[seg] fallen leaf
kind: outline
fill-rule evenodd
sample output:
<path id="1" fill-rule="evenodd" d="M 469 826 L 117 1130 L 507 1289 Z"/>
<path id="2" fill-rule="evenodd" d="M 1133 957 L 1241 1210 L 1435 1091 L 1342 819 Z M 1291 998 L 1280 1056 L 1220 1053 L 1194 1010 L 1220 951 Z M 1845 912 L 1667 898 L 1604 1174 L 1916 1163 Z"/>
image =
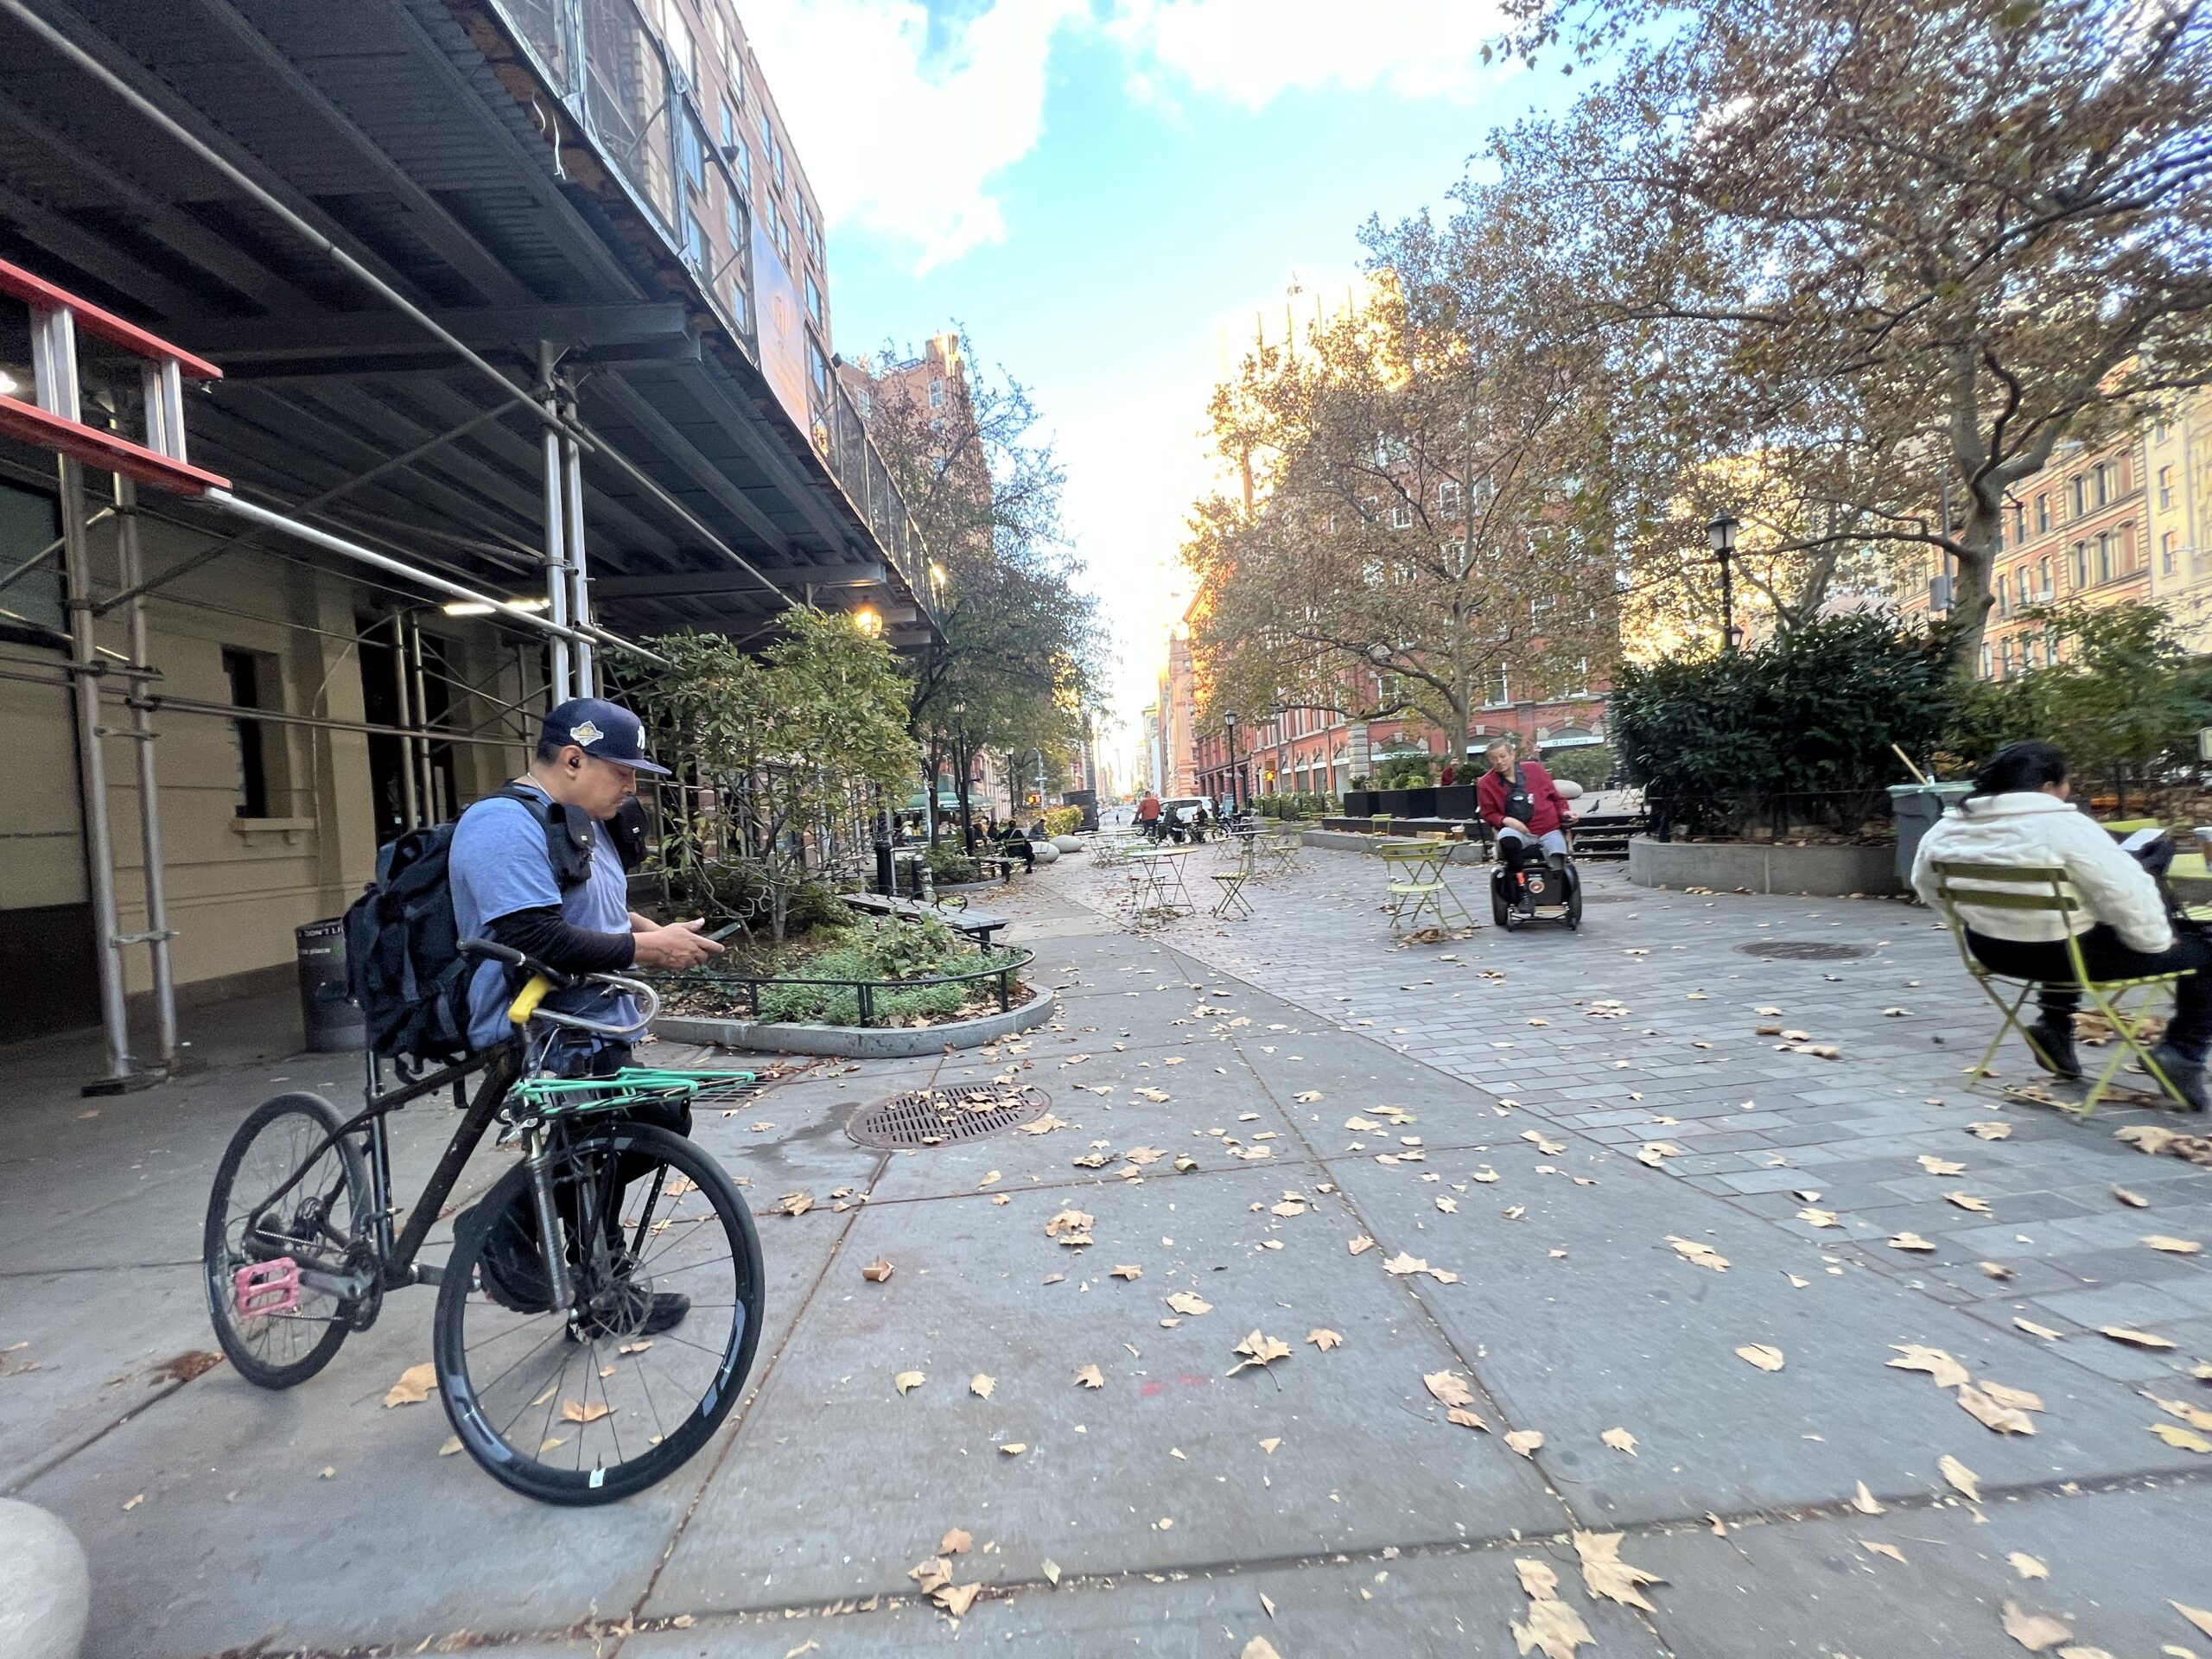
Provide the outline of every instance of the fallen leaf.
<path id="1" fill-rule="evenodd" d="M 2175 1601 L 2169 1601 L 2171 1605 L 2191 1624 L 2208 1636 L 2212 1636 L 2212 1611 L 2196 1608 Z"/>
<path id="2" fill-rule="evenodd" d="M 1805 1207 L 1797 1211 L 1797 1217 L 1817 1228 L 1836 1227 L 1841 1225 L 1840 1217 L 1835 1212 L 1812 1207 Z"/>
<path id="3" fill-rule="evenodd" d="M 1485 1164 L 1472 1173 L 1472 1180 L 1483 1184 L 1493 1184 L 1498 1181 L 1500 1178 L 1497 1172 Z"/>
<path id="4" fill-rule="evenodd" d="M 1387 1273 L 1402 1276 L 1430 1271 L 1427 1264 L 1424 1259 L 1414 1257 L 1408 1253 L 1402 1252 L 1398 1255 L 1387 1259 L 1383 1264 Z"/>
<path id="5" fill-rule="evenodd" d="M 1997 1281 L 2007 1281 L 2016 1276 L 2014 1269 L 2001 1263 L 1985 1260 L 1978 1264 L 1980 1270 L 1986 1277 Z"/>
<path id="6" fill-rule="evenodd" d="M 2139 1243 L 2155 1250 L 2177 1255 L 2194 1255 L 2201 1253 L 2202 1246 L 2197 1242 L 2164 1235 L 2151 1235 L 2142 1238 Z"/>
<path id="7" fill-rule="evenodd" d="M 814 1198 L 810 1191 L 799 1190 L 783 1195 L 772 1207 L 776 1212 L 796 1217 L 806 1213 L 814 1206 Z"/>
<path id="8" fill-rule="evenodd" d="M 2017 1408 L 1999 1402 L 1982 1389 L 1969 1385 L 1960 1388 L 1956 1395 L 1957 1403 L 1986 1427 L 1999 1433 L 2031 1435 L 2037 1432 L 2033 1422 L 2025 1412 Z"/>
<path id="9" fill-rule="evenodd" d="M 1300 1103 L 1316 1103 L 1321 1102 L 1325 1097 L 1321 1091 L 1310 1090 L 1297 1091 L 1293 1099 Z"/>
<path id="10" fill-rule="evenodd" d="M 2004 1630 L 2029 1652 L 2039 1652 L 2071 1639 L 2072 1628 L 2054 1615 L 2030 1612 L 2008 1599 L 2003 1605 L 2001 1618 Z"/>
<path id="11" fill-rule="evenodd" d="M 1666 1240 L 1682 1258 L 1694 1264 L 1725 1272 L 1730 1265 L 1728 1260 L 1708 1245 L 1675 1236 L 1668 1236 Z"/>
<path id="12" fill-rule="evenodd" d="M 1049 1558 L 1045 1558 L 1040 1562 L 1040 1570 L 1050 1584 L 1057 1586 L 1061 1576 L 1061 1569 L 1057 1562 Z"/>
<path id="13" fill-rule="evenodd" d="M 1966 1367 L 1944 1351 L 1917 1344 L 1891 1344 L 1903 1357 L 1887 1363 L 1891 1368 L 1928 1372 L 1940 1387 L 1949 1388 L 1967 1384 L 1972 1376 Z"/>
<path id="14" fill-rule="evenodd" d="M 2061 1332 L 2017 1315 L 2013 1321 L 2015 1326 L 2028 1333 L 2046 1340 L 2057 1341 L 2064 1339 Z"/>
<path id="15" fill-rule="evenodd" d="M 137 1508 L 145 1501 L 145 1494 L 140 1493 L 125 1502 L 122 1507 L 124 1512 L 128 1512 Z"/>
<path id="16" fill-rule="evenodd" d="M 1095 1389 L 1103 1389 L 1103 1380 L 1099 1367 L 1095 1363 L 1084 1366 L 1076 1372 L 1073 1379 L 1078 1385 Z"/>
<path id="17" fill-rule="evenodd" d="M 1432 1395 L 1440 1402 L 1449 1406 L 1465 1406 L 1471 1404 L 1474 1397 L 1466 1382 L 1454 1371 L 1445 1370 L 1423 1376 L 1423 1380 Z"/>
<path id="18" fill-rule="evenodd" d="M 612 1406 L 603 1402 L 586 1402 L 563 1401 L 560 1414 L 563 1421 L 588 1425 L 612 1414 Z"/>
<path id="19" fill-rule="evenodd" d="M 1241 1652 L 1240 1659 L 1281 1659 L 1277 1650 L 1264 1637 L 1254 1636 Z"/>
<path id="20" fill-rule="evenodd" d="M 1446 1419 L 1450 1423 L 1487 1433 L 1489 1429 L 1486 1421 L 1471 1409 L 1462 1407 L 1447 1408 Z"/>
<path id="21" fill-rule="evenodd" d="M 1458 1205 L 1456 1200 L 1447 1196 L 1439 1195 L 1434 1200 L 1436 1208 L 1440 1211 L 1446 1213 L 1457 1213 Z"/>
<path id="22" fill-rule="evenodd" d="M 1110 1275 L 1129 1282 L 1142 1277 L 1142 1267 L 1133 1264 L 1119 1264 L 1110 1269 Z"/>
<path id="23" fill-rule="evenodd" d="M 2154 1350 L 2171 1350 L 2177 1345 L 2172 1340 L 2158 1335 L 2120 1326 L 2098 1327 L 2101 1333 L 2111 1339 L 2128 1344 Z"/>
<path id="24" fill-rule="evenodd" d="M 978 1183 L 976 1190 L 982 1190 L 996 1184 L 1001 1178 L 1001 1172 L 995 1170 L 988 1171 Z"/>
<path id="25" fill-rule="evenodd" d="M 886 1259 L 880 1257 L 863 1267 L 861 1272 L 864 1281 L 879 1283 L 887 1281 L 894 1272 L 893 1265 Z"/>
<path id="26" fill-rule="evenodd" d="M 1861 1548 L 1868 1551 L 1892 1559 L 1901 1564 L 1909 1564 L 1903 1552 L 1894 1546 L 1885 1542 L 1861 1539 L 1858 1541 Z"/>
<path id="27" fill-rule="evenodd" d="M 2192 1430 L 2176 1424 L 2161 1422 L 2147 1426 L 2149 1431 L 2171 1446 L 2200 1453 L 2212 1453 L 2212 1442 Z"/>
<path id="28" fill-rule="evenodd" d="M 1047 1223 L 1045 1230 L 1047 1237 L 1056 1237 L 1062 1245 L 1075 1247 L 1086 1246 L 1092 1243 L 1091 1230 L 1095 1218 L 1087 1213 L 1069 1208 L 1056 1213 Z"/>
<path id="29" fill-rule="evenodd" d="M 934 1592 L 933 1599 L 954 1618 L 963 1618 L 968 1611 L 983 1586 L 978 1582 L 964 1586 L 946 1585 Z"/>
<path id="30" fill-rule="evenodd" d="M 1660 1168 L 1668 1157 L 1683 1155 L 1683 1148 L 1670 1142 L 1656 1141 L 1643 1144 L 1636 1154 L 1638 1160 L 1649 1167 Z"/>
<path id="31" fill-rule="evenodd" d="M 1003 1443 L 998 1446 L 998 1450 L 1003 1454 L 1010 1456 L 1019 1456 L 1028 1449 L 1026 1443 Z"/>
<path id="32" fill-rule="evenodd" d="M 1916 1160 L 1928 1174 L 1941 1176 L 1954 1176 L 1966 1173 L 1966 1166 L 1961 1163 L 1947 1160 L 1930 1154 L 1921 1154 Z"/>
<path id="33" fill-rule="evenodd" d="M 894 1387 L 901 1397 L 926 1382 L 925 1374 L 918 1370 L 906 1370 L 895 1375 L 893 1380 Z"/>
<path id="34" fill-rule="evenodd" d="M 1533 1452 L 1545 1445 L 1546 1437 L 1541 1431 L 1529 1430 L 1510 1431 L 1504 1437 L 1505 1443 L 1514 1452 L 1525 1458 L 1532 1458 Z"/>
<path id="35" fill-rule="evenodd" d="M 1372 1237 L 1362 1235 L 1349 1241 L 1348 1249 L 1349 1254 L 1356 1256 L 1374 1247 L 1376 1243 Z"/>
<path id="36" fill-rule="evenodd" d="M 2012 1132 L 2012 1125 L 2001 1121 L 1985 1121 L 1970 1123 L 1965 1127 L 1971 1133 L 1986 1141 L 1998 1141 L 2009 1138 Z"/>
<path id="37" fill-rule="evenodd" d="M 1641 1586 L 1665 1582 L 1660 1576 L 1621 1560 L 1618 1553 L 1624 1534 L 1577 1532 L 1571 1536 L 1580 1563 L 1586 1589 L 1590 1594 L 1653 1612 L 1657 1611 L 1641 1592 Z"/>
<path id="38" fill-rule="evenodd" d="M 1936 1248 L 1933 1243 L 1910 1230 L 1898 1233 L 1888 1241 L 1889 1247 L 1896 1249 L 1924 1252 L 1932 1251 Z"/>
<path id="39" fill-rule="evenodd" d="M 1783 1351 L 1771 1345 L 1754 1344 L 1738 1346 L 1734 1351 L 1749 1363 L 1767 1372 L 1777 1372 L 1784 1368 L 1785 1359 Z"/>
<path id="40" fill-rule="evenodd" d="M 1282 1442 L 1281 1436 L 1262 1439 L 1257 1442 L 1268 1455 L 1271 1456 Z"/>
<path id="41" fill-rule="evenodd" d="M 1166 1299 L 1167 1304 L 1179 1314 L 1193 1317 L 1199 1316 L 1212 1311 L 1212 1305 L 1196 1294 L 1185 1291 L 1171 1294 Z"/>
<path id="42" fill-rule="evenodd" d="M 1510 1620 L 1518 1654 L 1526 1655 L 1535 1649 L 1548 1659 L 1575 1659 L 1576 1649 L 1595 1640 L 1578 1613 L 1565 1602 L 1554 1599 L 1533 1599 L 1528 1611 L 1526 1622 Z"/>
<path id="43" fill-rule="evenodd" d="M 971 1378 L 970 1392 L 976 1396 L 987 1400 L 992 1396 L 995 1385 L 995 1379 L 988 1374 L 977 1373 Z"/>
<path id="44" fill-rule="evenodd" d="M 1961 1209 L 1976 1213 L 1990 1213 L 1991 1205 L 1986 1201 L 1961 1192 L 1955 1191 L 1944 1195 L 1947 1201 Z"/>
<path id="45" fill-rule="evenodd" d="M 2139 1209 L 2149 1207 L 2149 1200 L 2145 1197 L 2131 1190 L 2115 1185 L 2112 1190 L 2112 1195 L 2116 1200 L 2127 1206 Z"/>
<path id="46" fill-rule="evenodd" d="M 1854 1495 L 1851 1501 L 1852 1507 L 1860 1513 L 1872 1516 L 1886 1513 L 1886 1508 L 1875 1498 L 1864 1481 L 1856 1484 Z"/>
<path id="47" fill-rule="evenodd" d="M 973 1535 L 966 1530 L 956 1528 L 947 1531 L 938 1548 L 938 1554 L 946 1556 L 966 1553 L 973 1548 Z"/>
<path id="48" fill-rule="evenodd" d="M 1343 1339 L 1340 1334 L 1332 1330 L 1316 1328 L 1309 1332 L 1306 1340 L 1322 1351 L 1325 1352 L 1341 1345 Z"/>
<path id="49" fill-rule="evenodd" d="M 2198 1429 L 2212 1431 L 2212 1412 L 2183 1402 L 2162 1397 L 2145 1390 L 2145 1396 L 2167 1412 Z"/>
<path id="50" fill-rule="evenodd" d="M 1605 1446 L 1633 1456 L 1637 1455 L 1637 1441 L 1636 1436 L 1624 1427 L 1618 1427 L 1603 1431 L 1601 1440 Z"/>
<path id="51" fill-rule="evenodd" d="M 405 1404 L 423 1402 L 435 1383 L 435 1368 L 433 1363 L 423 1363 L 408 1368 L 383 1398 L 386 1409 Z"/>
<path id="52" fill-rule="evenodd" d="M 1972 1501 L 1980 1502 L 1978 1475 L 1955 1458 L 1947 1454 L 1938 1459 L 1939 1470 L 1949 1484 Z"/>
<path id="53" fill-rule="evenodd" d="M 437 1450 L 437 1456 L 443 1457 L 457 1454 L 464 1448 L 461 1438 L 455 1435 L 448 1437 L 440 1446 Z"/>
<path id="54" fill-rule="evenodd" d="M 1245 1357 L 1225 1375 L 1232 1376 L 1249 1367 L 1257 1366 L 1264 1369 L 1278 1359 L 1289 1357 L 1293 1351 L 1288 1344 L 1266 1336 L 1255 1328 L 1231 1351 Z"/>
<path id="55" fill-rule="evenodd" d="M 2022 1552 L 2015 1551 L 2009 1554 L 2006 1559 L 2018 1575 L 2024 1580 L 2046 1580 L 2049 1576 L 2049 1571 L 2045 1564 L 2037 1558 Z"/>

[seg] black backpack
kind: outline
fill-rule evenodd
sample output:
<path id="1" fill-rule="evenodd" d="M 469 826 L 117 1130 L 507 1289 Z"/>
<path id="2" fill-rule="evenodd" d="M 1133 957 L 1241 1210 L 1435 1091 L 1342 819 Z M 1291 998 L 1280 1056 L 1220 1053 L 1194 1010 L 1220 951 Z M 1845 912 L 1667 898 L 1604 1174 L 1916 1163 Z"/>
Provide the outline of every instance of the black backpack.
<path id="1" fill-rule="evenodd" d="M 369 1047 L 381 1056 L 418 1064 L 446 1065 L 468 1055 L 469 984 L 481 959 L 461 954 L 449 886 L 448 859 L 456 822 L 406 832 L 379 850 L 374 879 L 345 915 L 349 995 L 363 1010 Z M 563 893 L 588 878 L 592 845 L 589 820 L 579 817 L 572 829 L 564 809 L 511 783 L 492 798 L 520 800 L 544 826 L 556 881 Z"/>

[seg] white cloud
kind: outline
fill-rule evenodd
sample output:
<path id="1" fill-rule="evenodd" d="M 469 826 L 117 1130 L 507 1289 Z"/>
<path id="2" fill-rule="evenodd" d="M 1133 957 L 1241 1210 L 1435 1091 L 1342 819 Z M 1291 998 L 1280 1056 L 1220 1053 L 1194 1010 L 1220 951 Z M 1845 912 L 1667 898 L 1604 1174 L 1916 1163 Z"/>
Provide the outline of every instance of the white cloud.
<path id="1" fill-rule="evenodd" d="M 1489 0 L 1115 0 L 1103 27 L 1131 55 L 1131 92 L 1144 98 L 1176 81 L 1200 94 L 1219 96 L 1255 111 L 1284 92 L 1335 86 L 1358 92 L 1382 90 L 1403 98 L 1471 100 L 1484 79 L 1482 48 L 1499 33 L 1500 17 Z"/>
<path id="2" fill-rule="evenodd" d="M 922 0 L 748 0 L 741 15 L 832 230 L 856 230 L 915 251 L 918 274 L 1006 236 L 1005 224 L 991 185 L 996 175 L 1031 151 L 1042 132 L 1046 67 L 1053 36 L 1081 8 L 1080 0 L 997 0 L 941 24 L 936 39 Z"/>
<path id="3" fill-rule="evenodd" d="M 931 20 L 925 0 L 747 0 L 741 13 L 832 229 L 867 234 L 913 252 L 918 275 L 1007 234 L 995 182 L 1043 137 L 1049 57 L 1063 30 L 1096 31 L 1123 51 L 1130 96 L 1163 101 L 1179 94 L 1222 99 L 1255 111 L 1285 92 L 1333 86 L 1411 99 L 1471 99 L 1485 79 L 1479 52 L 1499 26 L 1491 0 L 985 0 Z"/>

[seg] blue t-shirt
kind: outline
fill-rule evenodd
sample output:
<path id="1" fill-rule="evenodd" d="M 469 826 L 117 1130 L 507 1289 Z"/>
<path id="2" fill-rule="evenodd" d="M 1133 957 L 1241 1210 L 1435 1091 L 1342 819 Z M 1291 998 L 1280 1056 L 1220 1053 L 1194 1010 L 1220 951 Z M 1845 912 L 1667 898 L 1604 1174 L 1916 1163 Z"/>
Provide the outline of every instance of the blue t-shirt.
<path id="1" fill-rule="evenodd" d="M 460 938 L 483 938 L 488 924 L 520 911 L 552 907 L 573 927 L 606 933 L 628 933 L 627 878 L 606 825 L 595 823 L 590 877 L 563 894 L 556 880 L 544 825 L 524 803 L 496 796 L 467 808 L 456 826 L 448 855 L 448 880 Z M 487 960 L 477 969 L 470 986 L 470 1042 L 479 1049 L 502 1041 L 513 1033 L 505 1012 L 512 997 L 505 965 Z M 554 992 L 543 1006 L 613 1023 L 627 1023 L 638 1016 L 634 999 L 588 985 Z"/>

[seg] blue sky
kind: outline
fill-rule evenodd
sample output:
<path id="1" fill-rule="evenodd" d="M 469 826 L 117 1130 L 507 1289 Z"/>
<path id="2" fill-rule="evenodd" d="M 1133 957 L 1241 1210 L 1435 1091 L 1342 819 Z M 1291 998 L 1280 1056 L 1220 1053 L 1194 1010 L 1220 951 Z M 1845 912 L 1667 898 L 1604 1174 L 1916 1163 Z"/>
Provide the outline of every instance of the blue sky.
<path id="1" fill-rule="evenodd" d="M 1174 554 L 1185 513 L 1210 476 L 1202 430 L 1220 332 L 1282 294 L 1294 272 L 1338 288 L 1359 266 L 1361 224 L 1437 207 L 1492 128 L 1572 88 L 1557 74 L 1484 68 L 1478 54 L 1496 26 L 1485 6 L 1436 0 L 980 0 L 925 7 L 916 0 L 756 0 L 741 11 L 827 216 L 836 346 L 850 356 L 963 324 L 987 368 L 1000 365 L 1033 388 L 1068 471 L 1067 522 L 1114 631 L 1114 712 L 1127 723 L 1147 701 L 1181 595 Z"/>

